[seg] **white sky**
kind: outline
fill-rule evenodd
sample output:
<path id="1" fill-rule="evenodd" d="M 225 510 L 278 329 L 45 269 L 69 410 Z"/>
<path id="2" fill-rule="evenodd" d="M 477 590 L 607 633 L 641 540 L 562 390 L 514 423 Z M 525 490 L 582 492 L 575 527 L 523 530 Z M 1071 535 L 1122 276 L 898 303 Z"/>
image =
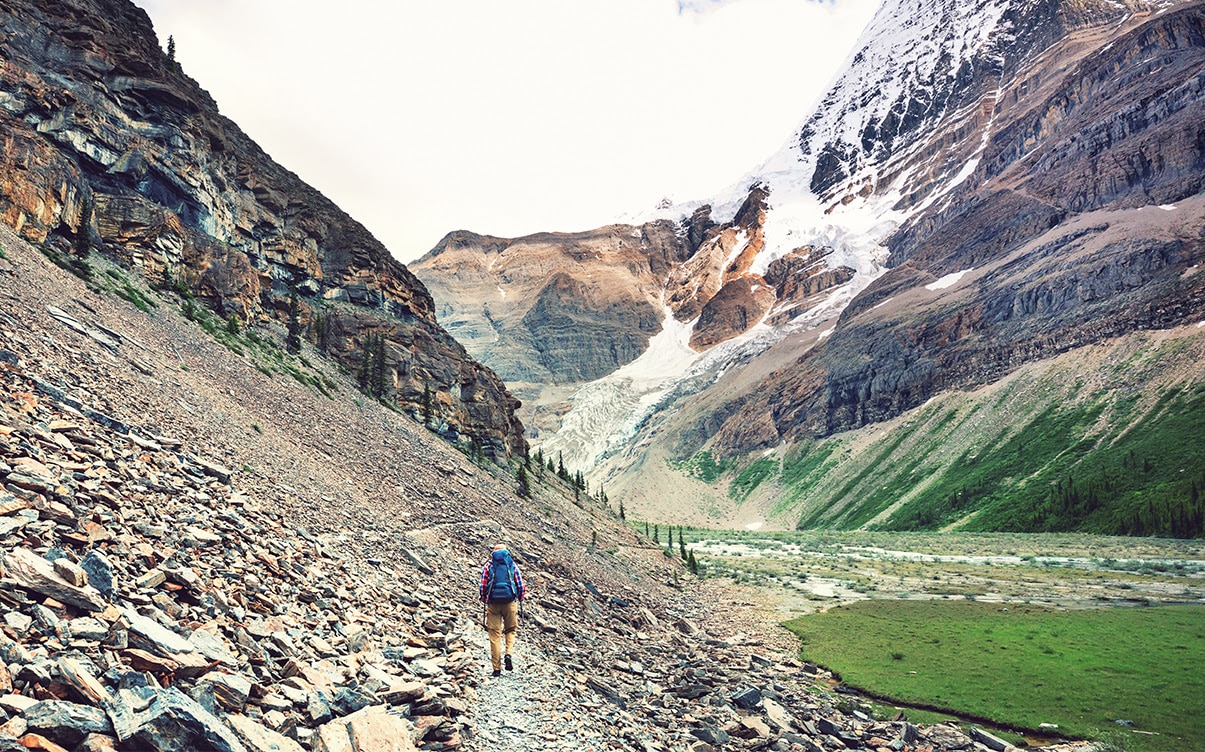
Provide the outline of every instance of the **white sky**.
<path id="1" fill-rule="evenodd" d="M 222 110 L 275 158 L 360 220 L 403 262 L 416 259 L 457 228 L 509 238 L 534 232 L 588 230 L 671 197 L 678 201 L 705 198 L 728 186 L 783 145 L 829 83 L 878 5 L 878 0 L 400 0 L 134 0 L 150 14 L 163 45 L 172 34 L 183 69 L 212 94 Z"/>

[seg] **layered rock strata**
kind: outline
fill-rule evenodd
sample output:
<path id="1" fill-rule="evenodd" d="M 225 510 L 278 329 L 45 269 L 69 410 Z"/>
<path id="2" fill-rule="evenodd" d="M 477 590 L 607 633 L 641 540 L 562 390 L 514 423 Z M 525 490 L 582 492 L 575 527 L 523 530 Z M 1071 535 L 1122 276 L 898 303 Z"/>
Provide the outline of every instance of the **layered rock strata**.
<path id="1" fill-rule="evenodd" d="M 783 439 L 831 433 L 887 419 L 920 404 L 943 389 L 966 388 L 994 381 L 1022 364 L 1132 331 L 1194 323 L 1205 311 L 1205 278 L 1195 273 L 1205 256 L 1205 240 L 1200 231 L 1205 213 L 1205 130 L 1200 91 L 1205 82 L 1205 7 L 1194 3 L 1171 12 L 1126 19 L 1129 30 L 1115 37 L 1099 26 L 1100 14 L 1083 17 L 1060 9 L 1068 35 L 1040 56 L 1026 60 L 1003 85 L 989 114 L 995 119 L 973 172 L 937 207 L 918 213 L 887 240 L 890 269 L 845 309 L 830 339 L 798 363 L 784 366 L 741 402 L 715 439 L 722 452 L 740 453 L 777 445 Z"/>
<path id="2" fill-rule="evenodd" d="M 300 294 L 299 320 L 312 340 L 325 331 L 323 349 L 354 370 L 365 356 L 368 333 L 385 338 L 389 397 L 417 410 L 425 391 L 436 393 L 440 419 L 452 432 L 474 436 L 490 453 L 501 456 L 525 447 L 521 424 L 513 417 L 517 404 L 491 370 L 478 364 L 436 323 L 432 300 L 423 285 L 360 224 L 271 158 L 220 112 L 211 97 L 161 51 L 146 13 L 124 0 L 69 0 L 49 3 L 9 0 L 0 4 L 3 65 L 0 69 L 0 220 L 31 241 L 64 251 L 100 248 L 155 284 L 189 289 L 222 317 L 237 317 L 244 326 L 268 317 L 287 318 L 291 291 Z"/>

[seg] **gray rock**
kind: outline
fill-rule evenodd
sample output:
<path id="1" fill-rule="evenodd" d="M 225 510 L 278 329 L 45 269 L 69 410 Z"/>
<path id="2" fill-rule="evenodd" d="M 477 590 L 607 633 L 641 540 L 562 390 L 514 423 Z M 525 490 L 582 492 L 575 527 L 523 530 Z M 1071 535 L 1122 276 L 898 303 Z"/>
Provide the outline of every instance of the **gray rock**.
<path id="1" fill-rule="evenodd" d="M 331 720 L 334 716 L 333 710 L 325 693 L 318 691 L 311 691 L 307 698 L 306 714 L 310 721 L 316 725 L 325 723 Z"/>
<path id="2" fill-rule="evenodd" d="M 4 559 L 4 573 L 23 587 L 89 611 L 100 611 L 106 608 L 107 602 L 94 588 L 74 586 L 56 573 L 52 563 L 25 548 L 14 548 Z"/>
<path id="3" fill-rule="evenodd" d="M 32 625 L 33 621 L 32 617 L 17 611 L 7 611 L 4 616 L 4 620 L 5 624 L 16 632 L 22 634 L 28 631 Z"/>
<path id="4" fill-rule="evenodd" d="M 995 752 L 1003 752 L 1011 746 L 1003 740 L 977 727 L 971 727 L 969 733 L 972 739 L 987 747 Z"/>
<path id="5" fill-rule="evenodd" d="M 746 710 L 750 710 L 756 707 L 762 701 L 761 692 L 753 687 L 744 687 L 734 694 L 731 698 L 732 702 L 738 707 Z"/>
<path id="6" fill-rule="evenodd" d="M 158 689 L 143 686 L 124 688 L 119 691 L 108 711 L 118 738 L 123 742 L 133 737 L 158 752 L 247 752 L 246 748 L 229 728 L 195 701 L 173 687 Z"/>
<path id="7" fill-rule="evenodd" d="M 150 641 L 152 645 L 169 655 L 194 652 L 194 646 L 183 637 L 161 625 L 153 619 L 143 616 L 132 609 L 126 609 L 123 614 L 129 625 L 130 631 Z"/>
<path id="8" fill-rule="evenodd" d="M 113 734 L 113 727 L 105 712 L 97 708 L 64 701 L 51 700 L 37 703 L 24 711 L 22 715 L 28 726 L 28 730 L 41 734 L 64 746 L 73 747 L 80 743 L 89 733 Z"/>
<path id="9" fill-rule="evenodd" d="M 726 744 L 730 739 L 730 735 L 724 730 L 712 727 L 705 727 L 703 728 L 691 729 L 690 733 L 698 739 L 709 744 L 715 745 Z"/>
<path id="10" fill-rule="evenodd" d="M 250 752 L 304 752 L 304 748 L 296 741 L 271 730 L 251 719 L 239 714 L 234 714 L 226 717 L 226 722 L 234 731 Z"/>
<path id="11" fill-rule="evenodd" d="M 88 583 L 107 599 L 112 597 L 115 579 L 113 565 L 105 554 L 99 550 L 93 549 L 80 561 L 80 566 L 87 575 Z"/>
<path id="12" fill-rule="evenodd" d="M 71 620 L 68 624 L 68 631 L 73 638 L 95 641 L 99 641 L 105 638 L 109 631 L 109 626 L 103 622 L 97 619 L 89 617 L 84 617 Z"/>

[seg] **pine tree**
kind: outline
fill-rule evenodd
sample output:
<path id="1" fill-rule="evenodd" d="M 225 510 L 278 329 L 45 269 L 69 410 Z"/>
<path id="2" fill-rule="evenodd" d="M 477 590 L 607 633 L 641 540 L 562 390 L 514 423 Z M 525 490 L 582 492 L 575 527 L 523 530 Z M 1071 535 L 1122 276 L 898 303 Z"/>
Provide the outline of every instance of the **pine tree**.
<path id="1" fill-rule="evenodd" d="M 286 350 L 291 354 L 299 354 L 301 351 L 301 339 L 300 306 L 299 298 L 295 287 L 291 292 L 289 302 L 287 331 L 286 344 Z"/>
<path id="2" fill-rule="evenodd" d="M 526 469 L 523 465 L 519 465 L 516 476 L 518 485 L 518 495 L 523 498 L 531 499 L 531 490 Z"/>
<path id="3" fill-rule="evenodd" d="M 625 509 L 622 499 L 619 505 L 619 516 L 622 521 L 626 521 L 626 516 Z"/>
<path id="4" fill-rule="evenodd" d="M 692 549 L 688 552 L 687 563 L 688 567 L 693 574 L 697 575 L 699 570 L 699 566 Z"/>
<path id="5" fill-rule="evenodd" d="M 681 557 L 685 562 L 688 559 L 686 545 L 684 539 L 682 527 L 679 527 L 678 537 L 679 551 Z"/>
<path id="6" fill-rule="evenodd" d="M 232 314 L 227 318 L 226 325 L 226 329 L 227 333 L 232 335 L 237 336 L 241 333 L 241 326 L 237 315 Z"/>
<path id="7" fill-rule="evenodd" d="M 175 61 L 176 57 L 176 44 L 173 35 L 169 35 L 167 43 L 167 55 L 169 60 Z"/>
<path id="8" fill-rule="evenodd" d="M 365 338 L 361 350 L 360 364 L 357 373 L 357 382 L 360 390 L 368 394 L 371 378 L 373 355 L 375 351 L 375 334 L 370 332 Z"/>
<path id="9" fill-rule="evenodd" d="M 567 482 L 569 481 L 569 476 L 567 471 L 563 462 L 563 453 L 558 451 L 557 466 L 557 473 L 558 477 Z"/>
<path id="10" fill-rule="evenodd" d="M 422 421 L 425 426 L 430 426 L 433 419 L 433 398 L 429 383 L 424 383 L 424 389 L 421 408 L 422 412 Z"/>
<path id="11" fill-rule="evenodd" d="M 659 529 L 657 525 L 654 525 L 653 532 L 653 538 L 654 542 L 659 544 Z"/>

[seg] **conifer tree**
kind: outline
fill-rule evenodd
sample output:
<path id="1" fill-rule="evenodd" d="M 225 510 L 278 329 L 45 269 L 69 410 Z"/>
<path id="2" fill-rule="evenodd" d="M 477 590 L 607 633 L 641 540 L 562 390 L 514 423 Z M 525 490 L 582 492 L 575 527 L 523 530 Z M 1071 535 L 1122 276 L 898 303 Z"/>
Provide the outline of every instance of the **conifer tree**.
<path id="1" fill-rule="evenodd" d="M 692 549 L 688 552 L 687 563 L 688 567 L 693 574 L 698 574 L 699 566 Z"/>
<path id="2" fill-rule="evenodd" d="M 167 43 L 167 55 L 169 60 L 175 61 L 176 57 L 176 44 L 173 35 L 169 35 Z"/>
<path id="3" fill-rule="evenodd" d="M 516 476 L 518 485 L 518 495 L 523 498 L 531 499 L 531 490 L 526 469 L 523 465 L 519 465 Z"/>
<path id="4" fill-rule="evenodd" d="M 619 516 L 622 521 L 626 521 L 626 516 L 625 509 L 622 499 L 619 505 Z M 605 497 L 604 502 L 605 504 Z"/>
<path id="5" fill-rule="evenodd" d="M 372 363 L 370 375 L 371 380 L 370 384 L 373 397 L 379 400 L 383 399 L 388 391 L 388 367 L 385 340 L 384 335 L 377 335 L 372 355 Z"/>
<path id="6" fill-rule="evenodd" d="M 659 528 L 655 523 L 653 531 L 653 538 L 654 542 L 659 544 Z"/>
<path id="7" fill-rule="evenodd" d="M 422 421 L 425 426 L 430 426 L 433 419 L 433 398 L 429 383 L 424 383 L 424 390 L 422 400 Z"/>
<path id="8" fill-rule="evenodd" d="M 558 451 L 557 466 L 557 473 L 558 477 L 567 482 L 569 481 L 569 476 L 567 471 L 563 462 L 563 453 Z"/>
<path id="9" fill-rule="evenodd" d="M 679 553 L 684 562 L 688 560 L 687 551 L 682 528 L 680 525 L 678 535 Z"/>

